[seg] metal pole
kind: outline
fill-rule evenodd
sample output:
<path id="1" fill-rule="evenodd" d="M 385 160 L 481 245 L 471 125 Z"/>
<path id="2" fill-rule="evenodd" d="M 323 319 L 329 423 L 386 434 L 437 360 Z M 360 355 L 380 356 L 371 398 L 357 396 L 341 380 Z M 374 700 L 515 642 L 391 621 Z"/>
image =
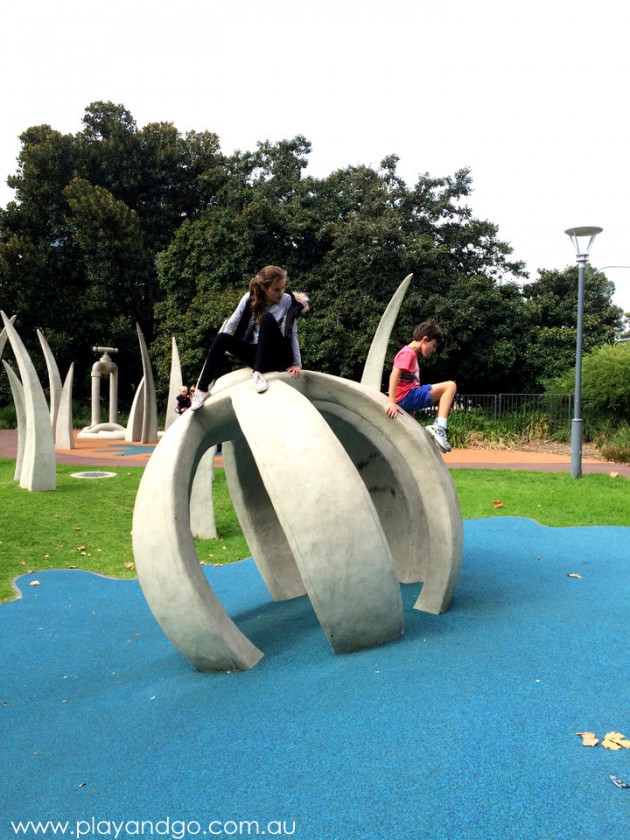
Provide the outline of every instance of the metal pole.
<path id="1" fill-rule="evenodd" d="M 581 416 L 582 357 L 584 296 L 585 280 L 585 266 L 588 259 L 587 255 L 578 254 L 578 294 L 575 381 L 574 412 L 571 428 L 571 455 L 570 474 L 572 478 L 580 478 L 582 474 L 582 458 L 583 424 Z"/>

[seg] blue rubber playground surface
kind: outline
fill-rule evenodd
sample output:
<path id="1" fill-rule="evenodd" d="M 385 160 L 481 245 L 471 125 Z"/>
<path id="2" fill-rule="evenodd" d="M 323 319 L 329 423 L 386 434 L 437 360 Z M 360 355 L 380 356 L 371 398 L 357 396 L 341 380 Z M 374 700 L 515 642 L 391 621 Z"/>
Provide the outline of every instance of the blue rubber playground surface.
<path id="1" fill-rule="evenodd" d="M 40 572 L 17 579 L 22 598 L 0 606 L 2 661 L 0 697 L 1 745 L 4 767 L 0 780 L 0 837 L 168 838 L 286 836 L 309 840 L 615 840 L 628 837 L 630 790 L 616 786 L 610 776 L 630 784 L 630 750 L 583 746 L 577 731 L 630 733 L 628 710 L 628 572 L 630 527 L 547 528 L 521 518 L 465 521 L 464 563 L 452 607 L 439 617 L 412 610 L 420 585 L 404 585 L 405 634 L 398 642 L 358 653 L 334 656 L 306 597 L 274 604 L 251 560 L 205 570 L 213 589 L 238 626 L 266 654 L 257 667 L 245 673 L 199 674 L 168 641 L 148 610 L 137 581 L 118 581 L 75 570 Z"/>

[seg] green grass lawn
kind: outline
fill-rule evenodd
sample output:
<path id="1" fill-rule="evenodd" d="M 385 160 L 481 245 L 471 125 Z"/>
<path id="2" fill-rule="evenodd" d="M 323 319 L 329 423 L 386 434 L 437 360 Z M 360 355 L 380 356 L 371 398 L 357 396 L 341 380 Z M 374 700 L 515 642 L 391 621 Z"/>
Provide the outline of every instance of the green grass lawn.
<path id="1" fill-rule="evenodd" d="M 22 488 L 12 479 L 16 461 L 0 458 L 0 601 L 10 600 L 16 594 L 11 582 L 16 577 L 27 572 L 63 568 L 76 568 L 118 578 L 136 578 L 131 539 L 133 508 L 143 469 L 103 467 L 103 471 L 115 473 L 115 477 L 95 479 L 77 479 L 70 474 L 85 471 L 99 471 L 97 467 L 83 467 L 72 465 L 57 465 L 57 490 L 45 492 L 30 492 Z M 231 503 L 223 470 L 218 468 L 215 472 L 215 517 L 218 539 L 195 541 L 200 561 L 209 563 L 230 562 L 251 556 Z"/>
<path id="2" fill-rule="evenodd" d="M 457 490 L 464 519 L 504 516 L 528 517 L 544 525 L 558 527 L 596 525 L 630 525 L 630 479 L 621 477 L 612 478 L 609 474 L 590 474 L 577 480 L 571 478 L 567 472 L 544 473 L 540 472 L 500 470 L 474 470 L 457 468 L 450 471 Z"/>
<path id="3" fill-rule="evenodd" d="M 77 568 L 116 578 L 135 578 L 131 539 L 131 530 L 134 501 L 143 472 L 142 468 L 102 468 L 116 477 L 89 480 L 73 478 L 72 473 L 99 469 L 57 465 L 57 487 L 55 491 L 33 493 L 19 487 L 13 479 L 14 460 L 0 458 L 0 601 L 11 600 L 16 594 L 11 581 L 27 572 L 63 568 Z M 585 476 L 578 480 L 571 479 L 567 473 L 548 473 L 517 471 L 453 469 L 451 473 L 459 496 L 463 519 L 502 516 L 528 517 L 548 526 L 601 525 L 630 525 L 630 479 L 602 474 Z M 230 501 L 223 469 L 216 469 L 214 486 L 215 520 L 219 538 L 214 540 L 196 540 L 196 547 L 200 561 L 208 563 L 232 562 L 250 555 Z"/>

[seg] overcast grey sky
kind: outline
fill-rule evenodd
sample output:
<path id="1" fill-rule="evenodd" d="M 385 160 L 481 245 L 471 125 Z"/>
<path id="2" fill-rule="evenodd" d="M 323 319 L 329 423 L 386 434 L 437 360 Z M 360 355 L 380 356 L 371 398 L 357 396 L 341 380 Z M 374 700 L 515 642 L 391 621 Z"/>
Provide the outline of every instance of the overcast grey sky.
<path id="1" fill-rule="evenodd" d="M 388 153 L 400 156 L 399 172 L 410 185 L 421 172 L 440 177 L 470 166 L 475 190 L 469 202 L 477 216 L 493 221 L 535 278 L 538 268 L 563 268 L 576 262 L 566 227 L 596 224 L 604 229 L 591 250 L 592 266 L 630 265 L 628 226 L 627 106 L 628 72 L 626 11 L 618 0 L 533 0 L 520 4 L 496 0 L 153 0 L 12 0 L 3 9 L 3 42 L 0 58 L 3 86 L 0 138 L 0 206 L 13 198 L 5 180 L 15 169 L 21 131 L 44 122 L 64 133 L 78 133 L 86 105 L 100 99 L 125 105 L 140 127 L 154 121 L 172 122 L 178 130 L 209 130 L 218 133 L 223 150 L 253 149 L 259 140 L 276 141 L 303 133 L 314 146 L 307 172 L 321 177 L 340 167 L 361 163 L 377 166 Z M 617 286 L 615 302 L 630 311 L 630 269 L 612 269 L 606 273 Z"/>

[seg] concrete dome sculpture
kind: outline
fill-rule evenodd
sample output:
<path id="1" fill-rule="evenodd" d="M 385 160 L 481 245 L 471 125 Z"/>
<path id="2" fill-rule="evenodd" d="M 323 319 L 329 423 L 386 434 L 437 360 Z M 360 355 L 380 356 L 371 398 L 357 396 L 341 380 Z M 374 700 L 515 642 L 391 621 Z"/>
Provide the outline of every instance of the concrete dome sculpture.
<path id="1" fill-rule="evenodd" d="M 462 552 L 462 523 L 457 496 L 449 473 L 435 447 L 416 420 L 405 414 L 393 421 L 385 413 L 386 398 L 376 387 L 306 370 L 297 381 L 284 373 L 268 374 L 269 390 L 261 396 L 252 389 L 250 369 L 239 370 L 220 378 L 200 411 L 183 414 L 163 437 L 147 465 L 137 496 L 133 524 L 133 549 L 140 584 L 154 616 L 170 640 L 201 671 L 232 671 L 252 668 L 264 654 L 239 631 L 214 594 L 199 563 L 190 529 L 189 494 L 197 466 L 207 449 L 222 441 L 226 475 L 236 513 L 259 571 L 275 601 L 307 595 L 335 654 L 349 652 L 395 640 L 404 632 L 400 583 L 424 582 L 415 608 L 438 615 L 448 608 L 458 578 Z M 379 331 L 370 353 L 373 379 L 377 359 L 384 356 L 392 325 Z M 393 323 L 408 281 L 407 277 L 381 321 Z"/>

